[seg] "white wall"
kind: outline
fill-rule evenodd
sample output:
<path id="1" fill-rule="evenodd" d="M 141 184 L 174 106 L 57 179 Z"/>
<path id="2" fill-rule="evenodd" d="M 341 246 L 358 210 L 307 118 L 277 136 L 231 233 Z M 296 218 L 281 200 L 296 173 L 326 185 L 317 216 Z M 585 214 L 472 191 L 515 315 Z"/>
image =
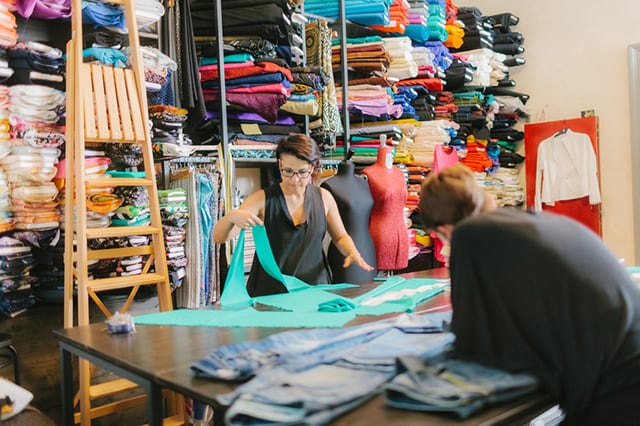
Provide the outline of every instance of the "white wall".
<path id="1" fill-rule="evenodd" d="M 599 119 L 600 173 L 603 200 L 602 205 L 603 239 L 618 257 L 626 259 L 626 265 L 633 265 L 635 257 L 631 176 L 628 56 L 628 46 L 640 42 L 640 33 L 637 29 L 640 15 L 640 3 L 636 0 L 619 0 L 608 2 L 586 2 L 579 0 L 548 0 L 526 1 L 500 0 L 459 0 L 453 2 L 458 6 L 476 6 L 486 15 L 510 12 L 519 17 L 521 21 L 511 30 L 523 33 L 526 65 L 511 68 L 511 74 L 517 85 L 514 89 L 532 95 L 526 106 L 531 114 L 530 122 L 549 121 L 580 117 L 580 111 L 594 109 Z"/>

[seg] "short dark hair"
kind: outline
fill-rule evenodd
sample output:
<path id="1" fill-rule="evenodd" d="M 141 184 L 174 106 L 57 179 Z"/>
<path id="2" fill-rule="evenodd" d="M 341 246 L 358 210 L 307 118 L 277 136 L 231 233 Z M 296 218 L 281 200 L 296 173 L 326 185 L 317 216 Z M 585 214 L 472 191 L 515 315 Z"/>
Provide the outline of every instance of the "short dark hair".
<path id="1" fill-rule="evenodd" d="M 480 213 L 483 209 L 485 202 L 485 193 L 483 188 L 478 185 L 471 170 L 463 164 L 459 163 L 448 167 L 437 173 L 431 173 L 426 177 L 421 186 L 419 206 L 419 212 L 426 230 L 433 230 L 442 225 L 455 225 L 460 221 L 470 216 Z"/>
<path id="2" fill-rule="evenodd" d="M 287 136 L 282 138 L 279 142 L 276 149 L 276 158 L 279 160 L 282 154 L 290 154 L 301 160 L 306 161 L 313 166 L 316 172 L 319 170 L 321 155 L 319 148 L 315 140 L 304 134 L 298 133 L 292 133 Z"/>

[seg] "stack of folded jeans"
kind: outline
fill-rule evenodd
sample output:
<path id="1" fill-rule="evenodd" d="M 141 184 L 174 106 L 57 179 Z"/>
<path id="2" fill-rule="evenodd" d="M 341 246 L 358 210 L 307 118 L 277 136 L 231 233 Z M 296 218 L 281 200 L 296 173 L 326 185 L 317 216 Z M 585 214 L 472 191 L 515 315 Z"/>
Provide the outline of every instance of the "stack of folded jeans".
<path id="1" fill-rule="evenodd" d="M 387 405 L 395 408 L 431 412 L 450 412 L 463 419 L 470 416 L 487 405 L 508 401 L 523 396 L 536 390 L 538 386 L 537 378 L 528 374 L 513 374 L 471 362 L 454 359 L 437 359 L 423 360 L 410 356 L 402 356 L 397 359 L 397 375 L 388 383 L 383 386 L 383 392 Z"/>
<path id="2" fill-rule="evenodd" d="M 37 282 L 37 278 L 30 276 L 30 271 L 33 265 L 33 257 L 31 251 L 31 247 L 21 241 L 11 237 L 4 236 L 0 238 L 0 315 L 6 317 L 13 317 L 22 312 L 35 303 L 32 286 Z"/>
<path id="3" fill-rule="evenodd" d="M 451 333 L 444 332 L 444 323 L 450 318 L 450 312 L 429 315 L 405 315 L 357 326 L 335 329 L 319 329 L 283 332 L 271 336 L 259 342 L 244 342 L 223 346 L 191 366 L 197 375 L 222 380 L 242 380 L 255 376 L 252 380 L 237 387 L 234 392 L 219 397 L 220 404 L 229 405 L 226 415 L 227 424 L 325 424 L 334 418 L 360 405 L 378 393 L 383 385 L 395 375 L 395 361 L 398 356 L 411 355 L 427 358 L 441 354 L 449 348 L 454 338 Z"/>

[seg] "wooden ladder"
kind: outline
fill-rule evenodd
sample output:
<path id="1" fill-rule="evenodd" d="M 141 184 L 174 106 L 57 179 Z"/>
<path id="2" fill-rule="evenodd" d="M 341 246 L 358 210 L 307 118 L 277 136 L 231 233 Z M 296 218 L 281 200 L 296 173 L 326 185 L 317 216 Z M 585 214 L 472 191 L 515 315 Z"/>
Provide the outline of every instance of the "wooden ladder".
<path id="1" fill-rule="evenodd" d="M 172 306 L 158 195 L 148 121 L 148 112 L 142 55 L 135 18 L 134 0 L 108 0 L 123 8 L 127 25 L 131 63 L 128 69 L 83 63 L 83 47 L 81 0 L 72 0 L 72 38 L 67 44 L 67 101 L 65 205 L 65 243 L 64 328 L 90 324 L 89 305 L 92 300 L 108 319 L 113 315 L 101 299 L 101 292 L 123 289 L 129 293 L 119 312 L 126 313 L 141 286 L 156 286 L 160 312 L 171 310 Z M 138 144 L 142 147 L 144 178 L 97 178 L 90 181 L 92 187 L 144 187 L 148 191 L 151 219 L 149 226 L 126 226 L 99 228 L 87 227 L 87 180 L 85 176 L 85 147 L 103 146 L 110 143 Z M 79 359 L 79 385 L 75 403 L 80 407 L 74 416 L 75 423 L 90 425 L 92 419 L 133 407 L 144 403 L 144 395 L 124 396 L 113 403 L 114 395 L 128 393 L 139 386 L 123 378 L 92 385 L 92 367 L 88 360 Z M 145 255 L 148 259 L 139 275 L 94 279 L 89 274 L 88 267 L 89 261 Z M 145 246 L 97 250 L 89 248 L 88 241 L 95 238 L 138 236 L 149 236 L 150 243 Z M 164 420 L 164 425 L 184 424 L 184 405 L 182 398 L 167 392 L 167 411 L 175 415 Z M 98 401 L 108 397 L 110 402 L 98 406 Z M 77 293 L 77 307 L 74 306 L 74 293 Z"/>

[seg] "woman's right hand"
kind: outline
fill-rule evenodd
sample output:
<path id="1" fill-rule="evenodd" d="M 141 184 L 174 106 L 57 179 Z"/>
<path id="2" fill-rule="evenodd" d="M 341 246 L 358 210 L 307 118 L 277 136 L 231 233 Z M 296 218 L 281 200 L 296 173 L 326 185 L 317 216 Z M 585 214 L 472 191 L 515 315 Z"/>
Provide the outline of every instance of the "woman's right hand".
<path id="1" fill-rule="evenodd" d="M 228 219 L 237 227 L 243 229 L 249 229 L 256 225 L 263 225 L 262 219 L 258 216 L 250 211 L 239 208 L 233 210 L 227 214 Z"/>

